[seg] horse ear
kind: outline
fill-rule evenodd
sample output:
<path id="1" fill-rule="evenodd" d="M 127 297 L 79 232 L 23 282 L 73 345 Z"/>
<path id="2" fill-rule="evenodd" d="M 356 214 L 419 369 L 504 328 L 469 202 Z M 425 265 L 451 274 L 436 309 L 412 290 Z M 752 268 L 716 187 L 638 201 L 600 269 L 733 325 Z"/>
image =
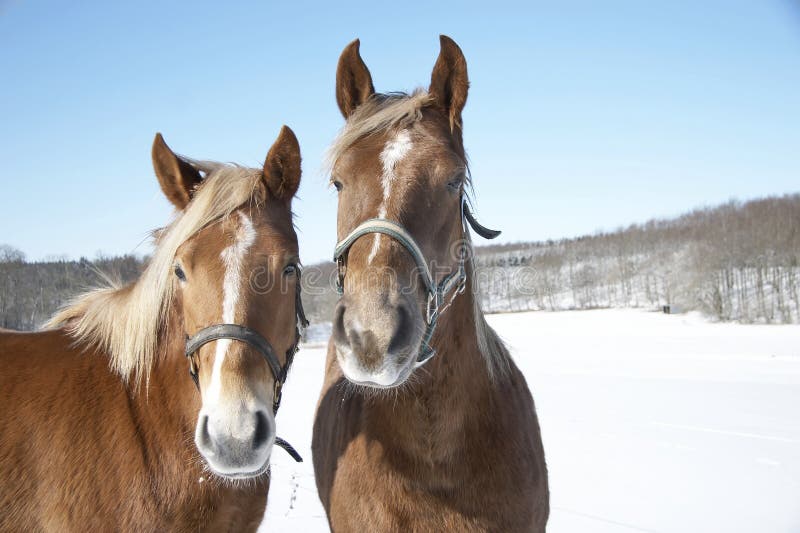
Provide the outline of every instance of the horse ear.
<path id="1" fill-rule="evenodd" d="M 201 174 L 193 167 L 174 153 L 165 142 L 161 134 L 157 132 L 152 147 L 152 159 L 155 172 L 162 190 L 169 201 L 180 210 L 184 209 L 191 199 L 195 188 L 202 180 Z"/>
<path id="2" fill-rule="evenodd" d="M 263 170 L 263 175 L 266 186 L 273 197 L 288 202 L 293 198 L 298 189 L 301 175 L 301 159 L 299 143 L 293 131 L 288 127 L 284 125 L 268 153 Z"/>
<path id="3" fill-rule="evenodd" d="M 349 44 L 343 51 L 338 62 L 336 78 L 336 97 L 339 109 L 346 120 L 359 105 L 363 103 L 375 92 L 370 73 L 359 53 L 360 42 L 357 38 Z"/>
<path id="4" fill-rule="evenodd" d="M 450 38 L 444 35 L 440 35 L 440 53 L 433 69 L 429 91 L 437 105 L 441 106 L 448 115 L 452 131 L 455 126 L 461 127 L 461 113 L 466 102 L 469 85 L 466 60 L 459 46 Z"/>

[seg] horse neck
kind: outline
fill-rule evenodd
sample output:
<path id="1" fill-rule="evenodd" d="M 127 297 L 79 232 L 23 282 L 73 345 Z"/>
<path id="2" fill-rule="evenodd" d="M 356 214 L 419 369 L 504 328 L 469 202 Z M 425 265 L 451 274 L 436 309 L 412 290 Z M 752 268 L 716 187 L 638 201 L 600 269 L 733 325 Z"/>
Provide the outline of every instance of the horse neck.
<path id="1" fill-rule="evenodd" d="M 406 454 L 418 454 L 431 458 L 453 456 L 454 448 L 464 444 L 466 434 L 471 433 L 477 435 L 486 430 L 492 419 L 484 407 L 490 404 L 493 385 L 487 364 L 478 344 L 473 295 L 468 283 L 467 291 L 457 297 L 441 317 L 431 343 L 437 354 L 422 368 L 418 369 L 410 379 L 410 384 L 396 394 L 378 395 L 365 402 L 371 430 L 388 437 L 384 441 L 403 447 Z"/>
<path id="2" fill-rule="evenodd" d="M 483 394 L 491 385 L 489 370 L 484 357 L 479 348 L 473 296 L 469 282 L 466 290 L 454 300 L 452 304 L 441 316 L 432 340 L 432 345 L 437 354 L 425 366 L 421 373 L 428 374 L 428 378 L 421 378 L 424 383 L 423 391 L 457 397 L 474 397 Z"/>

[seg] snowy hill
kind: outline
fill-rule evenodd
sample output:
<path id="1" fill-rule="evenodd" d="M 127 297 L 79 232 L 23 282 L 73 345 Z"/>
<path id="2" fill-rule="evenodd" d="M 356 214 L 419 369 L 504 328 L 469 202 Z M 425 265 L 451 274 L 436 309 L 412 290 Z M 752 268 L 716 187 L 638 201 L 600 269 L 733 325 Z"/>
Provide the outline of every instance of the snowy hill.
<path id="1" fill-rule="evenodd" d="M 684 310 L 698 310 L 716 319 L 746 322 L 800 323 L 800 195 L 795 194 L 740 203 L 732 202 L 713 208 L 698 209 L 674 219 L 655 220 L 610 232 L 564 240 L 483 247 L 478 250 L 477 262 L 483 287 L 481 293 L 486 311 L 587 309 L 613 307 L 641 307 L 653 309 L 667 305 Z"/>

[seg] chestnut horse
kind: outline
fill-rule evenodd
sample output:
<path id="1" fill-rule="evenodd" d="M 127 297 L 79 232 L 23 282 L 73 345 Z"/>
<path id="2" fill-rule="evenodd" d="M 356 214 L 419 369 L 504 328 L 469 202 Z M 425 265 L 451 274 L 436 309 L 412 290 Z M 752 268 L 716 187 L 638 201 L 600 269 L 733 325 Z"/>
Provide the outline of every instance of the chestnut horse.
<path id="1" fill-rule="evenodd" d="M 263 518 L 269 484 L 267 469 L 275 440 L 275 412 L 285 375 L 297 344 L 298 322 L 303 320 L 296 287 L 299 283 L 298 248 L 290 206 L 300 180 L 300 153 L 295 135 L 285 126 L 268 154 L 263 170 L 178 158 L 157 134 L 152 153 L 156 176 L 165 195 L 178 208 L 173 223 L 156 233 L 156 250 L 139 279 L 128 286 L 99 288 L 78 298 L 50 321 L 51 329 L 30 333 L 3 331 L 0 336 L 0 531 L 255 531 Z"/>
<path id="2" fill-rule="evenodd" d="M 497 234 L 475 223 L 464 201 L 468 180 L 467 160 L 462 142 L 461 116 L 468 90 L 466 61 L 459 47 L 444 35 L 427 92 L 375 94 L 370 73 L 360 57 L 358 39 L 345 48 L 338 63 L 335 97 L 347 123 L 330 149 L 331 180 L 339 192 L 337 258 L 342 296 L 336 307 L 324 381 L 315 421 L 312 448 L 318 490 L 333 532 L 388 531 L 438 532 L 445 531 L 544 531 L 549 512 L 548 478 L 537 416 L 527 383 L 495 332 L 487 324 L 476 300 L 467 224 L 487 238 Z"/>

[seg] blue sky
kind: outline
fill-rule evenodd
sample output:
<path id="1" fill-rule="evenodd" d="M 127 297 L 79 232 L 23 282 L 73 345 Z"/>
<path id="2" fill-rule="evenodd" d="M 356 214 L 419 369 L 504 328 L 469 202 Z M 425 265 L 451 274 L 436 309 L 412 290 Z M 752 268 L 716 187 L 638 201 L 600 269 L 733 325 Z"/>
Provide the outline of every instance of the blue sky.
<path id="1" fill-rule="evenodd" d="M 800 190 L 800 6 L 791 0 L 706 1 L 424 2 L 55 2 L 0 0 L 0 242 L 19 247 L 32 259 L 64 254 L 74 257 L 149 251 L 145 235 L 168 220 L 171 210 L 159 191 L 148 156 L 154 132 L 159 131 L 176 151 L 195 157 L 259 165 L 283 123 L 292 127 L 300 139 L 304 160 L 303 182 L 295 205 L 302 256 L 306 264 L 328 258 L 334 245 L 336 198 L 321 170 L 322 154 L 342 123 L 334 98 L 335 65 L 342 48 L 356 36 L 378 91 L 407 90 L 427 85 L 442 32 L 456 39 L 466 55 L 472 84 L 464 117 L 466 143 L 476 184 L 477 210 L 484 224 L 502 229 L 504 242 L 574 236 L 684 211 L 697 206 Z"/>

